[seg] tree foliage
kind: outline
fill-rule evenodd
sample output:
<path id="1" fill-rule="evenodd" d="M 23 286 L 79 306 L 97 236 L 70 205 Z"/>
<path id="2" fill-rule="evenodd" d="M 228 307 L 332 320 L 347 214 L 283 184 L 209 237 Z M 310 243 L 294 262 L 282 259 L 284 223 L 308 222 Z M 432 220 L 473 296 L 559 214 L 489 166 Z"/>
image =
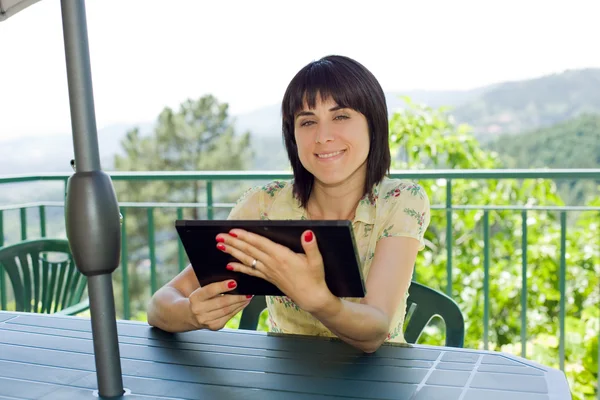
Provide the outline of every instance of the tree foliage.
<path id="1" fill-rule="evenodd" d="M 115 156 L 115 169 L 123 171 L 197 171 L 240 170 L 245 169 L 252 156 L 250 149 L 250 133 L 237 134 L 228 112 L 228 104 L 219 102 L 213 95 L 207 95 L 195 100 L 188 99 L 181 104 L 177 111 L 166 106 L 158 117 L 153 133 L 143 137 L 138 129 L 130 130 L 122 142 L 123 154 Z M 149 232 L 147 207 L 127 208 L 125 217 L 127 233 L 130 307 L 133 315 L 145 312 L 147 301 L 151 292 L 148 286 L 148 244 Z M 206 182 L 197 180 L 159 180 L 155 181 L 115 181 L 115 187 L 120 204 L 157 202 L 164 203 L 197 203 L 206 202 Z M 177 238 L 174 228 L 174 221 L 177 217 L 175 208 L 167 209 L 157 209 L 153 211 L 158 272 L 157 284 L 160 285 L 177 273 Z M 216 195 L 223 201 L 234 201 L 242 190 L 225 184 L 212 186 Z M 198 207 L 185 210 L 184 218 L 206 218 L 205 210 Z M 120 284 L 115 287 L 120 290 Z"/>
<path id="2" fill-rule="evenodd" d="M 523 215 L 521 210 L 489 210 L 490 248 L 489 257 L 489 349 L 521 355 L 521 293 L 527 292 L 526 357 L 554 367 L 559 365 L 559 333 L 560 293 L 559 288 L 561 232 L 559 215 L 553 211 L 527 211 L 527 288 L 522 288 Z M 565 368 L 575 399 L 592 399 L 597 382 L 599 311 L 600 239 L 599 212 L 581 212 L 570 219 L 566 239 L 566 357 Z M 456 170 L 499 168 L 503 167 L 496 154 L 483 150 L 465 125 L 456 125 L 444 109 L 435 109 L 412 103 L 407 99 L 407 108 L 393 115 L 390 122 L 392 148 L 395 154 L 395 169 L 451 168 Z M 484 348 L 484 275 L 483 210 L 457 210 L 452 213 L 452 294 L 466 317 L 465 347 Z M 563 205 L 554 182 L 545 180 L 483 180 L 459 179 L 452 182 L 452 205 L 457 206 L 556 206 Z M 447 222 L 444 207 L 438 207 L 432 213 L 431 225 L 426 234 L 427 248 L 420 254 L 417 263 L 416 280 L 442 291 L 446 291 L 446 230 Z M 421 181 L 434 205 L 445 204 L 447 181 Z M 422 338 L 425 343 L 440 344 L 441 336 L 437 329 L 432 329 Z M 600 198 L 591 204 L 600 204 Z"/>

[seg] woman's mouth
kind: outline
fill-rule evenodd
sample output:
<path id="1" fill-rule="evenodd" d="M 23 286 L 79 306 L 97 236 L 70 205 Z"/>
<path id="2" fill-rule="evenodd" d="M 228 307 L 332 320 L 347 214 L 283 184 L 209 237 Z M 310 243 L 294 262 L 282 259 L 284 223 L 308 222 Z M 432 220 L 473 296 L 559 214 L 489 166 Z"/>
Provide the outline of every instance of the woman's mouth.
<path id="1" fill-rule="evenodd" d="M 319 160 L 328 161 L 332 161 L 338 159 L 344 154 L 346 150 L 341 150 L 337 151 L 323 153 L 319 153 L 315 154 L 316 156 Z"/>

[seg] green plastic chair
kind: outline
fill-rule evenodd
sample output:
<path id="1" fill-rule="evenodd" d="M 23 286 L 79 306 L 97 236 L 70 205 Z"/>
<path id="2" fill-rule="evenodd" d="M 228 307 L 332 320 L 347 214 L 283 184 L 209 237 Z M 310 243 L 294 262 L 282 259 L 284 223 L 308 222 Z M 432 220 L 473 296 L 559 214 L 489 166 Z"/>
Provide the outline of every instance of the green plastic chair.
<path id="1" fill-rule="evenodd" d="M 452 347 L 462 348 L 464 344 L 465 326 L 464 317 L 457 303 L 451 298 L 443 293 L 414 281 L 412 281 L 409 290 L 409 295 L 407 301 L 407 312 L 405 316 L 405 330 L 404 334 L 405 338 L 408 343 L 417 343 L 421 335 L 425 328 L 433 318 L 437 317 L 441 318 L 444 322 L 446 330 L 445 337 L 445 346 Z"/>
<path id="2" fill-rule="evenodd" d="M 79 272 L 72 258 L 68 241 L 61 239 L 40 239 L 26 241 L 0 248 L 0 264 L 8 274 L 15 296 L 16 311 L 39 313 L 74 315 L 89 309 L 89 299 L 81 300 L 87 285 L 87 278 Z"/>
<path id="3" fill-rule="evenodd" d="M 407 312 L 405 318 L 405 340 L 409 343 L 415 344 L 430 321 L 435 317 L 440 317 L 444 322 L 446 327 L 445 346 L 450 347 L 463 347 L 465 330 L 464 318 L 456 302 L 446 295 L 433 289 L 413 281 L 409 288 L 409 295 L 407 301 Z M 255 296 L 247 307 L 243 310 L 238 329 L 256 330 L 260 315 L 266 307 L 265 296 Z"/>

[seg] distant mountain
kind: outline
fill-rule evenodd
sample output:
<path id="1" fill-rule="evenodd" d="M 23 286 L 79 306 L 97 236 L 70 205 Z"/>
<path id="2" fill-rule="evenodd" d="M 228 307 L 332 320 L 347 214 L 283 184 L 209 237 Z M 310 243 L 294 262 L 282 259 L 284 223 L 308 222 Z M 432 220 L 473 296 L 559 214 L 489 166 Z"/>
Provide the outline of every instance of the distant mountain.
<path id="1" fill-rule="evenodd" d="M 502 135 L 484 147 L 497 152 L 508 168 L 600 168 L 600 114 L 584 114 L 576 118 L 547 127 L 520 134 Z M 600 195 L 598 188 L 600 181 L 581 180 L 577 181 L 563 181 L 558 183 L 563 198 L 570 204 L 585 204 L 587 199 Z"/>
<path id="2" fill-rule="evenodd" d="M 63 135 L 24 137 L 0 141 L 0 176 L 22 174 L 73 172 L 69 161 L 74 158 L 73 143 L 71 135 Z M 0 205 L 46 200 L 55 201 L 62 199 L 62 190 L 64 186 L 62 182 L 34 182 L 36 183 L 10 184 L 0 185 Z M 120 141 L 128 130 L 134 127 L 134 125 L 114 125 L 98 130 L 98 137 L 101 167 L 106 170 L 112 170 L 114 165 L 114 157 L 122 151 Z M 147 133 L 152 129 L 152 123 L 137 124 L 141 131 Z"/>
<path id="3" fill-rule="evenodd" d="M 600 114 L 585 114 L 573 119 L 556 124 L 552 126 L 518 134 L 504 134 L 485 146 L 497 152 L 502 155 L 509 168 L 598 168 L 600 164 Z"/>
<path id="4" fill-rule="evenodd" d="M 549 75 L 534 79 L 512 82 L 508 82 L 486 88 L 477 96 L 457 106 L 452 112 L 458 122 L 467 123 L 473 127 L 475 135 L 481 139 L 488 140 L 504 133 L 519 133 L 538 128 L 545 127 L 574 118 L 585 113 L 600 113 L 600 69 L 584 69 L 582 70 L 569 70 L 562 73 Z"/>
<path id="5" fill-rule="evenodd" d="M 42 172 L 57 172 L 72 171 L 70 161 L 74 156 L 72 134 L 63 135 L 21 137 L 0 142 L 0 175 L 17 174 L 26 174 Z M 149 133 L 153 126 L 150 122 L 136 125 L 113 125 L 98 130 L 98 139 L 101 162 L 103 168 L 112 168 L 115 154 L 121 151 L 121 140 L 129 129 L 138 126 L 143 133 Z"/>
<path id="6" fill-rule="evenodd" d="M 437 107 L 444 105 L 452 108 L 452 113 L 458 121 L 472 125 L 477 136 L 484 142 L 504 133 L 517 133 L 547 126 L 573 118 L 585 112 L 600 112 L 600 69 L 585 69 L 564 72 L 529 80 L 502 83 L 464 91 L 411 91 L 386 93 L 389 115 L 405 105 L 400 96 L 409 96 L 414 101 Z M 45 136 L 14 139 L 0 142 L 0 175 L 46 172 L 70 171 L 69 161 L 73 156 L 73 146 L 70 133 L 59 136 Z M 288 168 L 287 159 L 281 138 L 281 118 L 278 103 L 251 112 L 232 116 L 238 132 L 251 131 L 255 156 L 253 169 L 270 170 Z M 128 130 L 136 126 L 144 133 L 151 132 L 154 122 L 143 121 L 138 124 L 113 125 L 99 130 L 98 134 L 102 167 L 108 170 L 113 168 L 114 157 L 120 150 L 120 142 Z"/>

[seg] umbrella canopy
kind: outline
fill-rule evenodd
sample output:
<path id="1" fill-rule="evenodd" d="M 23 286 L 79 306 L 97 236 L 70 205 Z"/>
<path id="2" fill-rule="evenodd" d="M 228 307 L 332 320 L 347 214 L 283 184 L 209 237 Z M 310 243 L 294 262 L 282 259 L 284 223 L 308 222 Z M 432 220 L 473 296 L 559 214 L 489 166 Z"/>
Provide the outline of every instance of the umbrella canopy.
<path id="1" fill-rule="evenodd" d="M 0 22 L 12 16 L 22 10 L 35 3 L 40 0 L 0 0 Z"/>
<path id="2" fill-rule="evenodd" d="M 76 172 L 68 181 L 65 205 L 65 220 L 68 239 L 77 268 L 88 278 L 88 287 L 94 348 L 99 395 L 103 397 L 117 397 L 123 394 L 122 378 L 111 274 L 119 265 L 121 233 L 118 203 L 110 177 L 100 170 L 100 166 L 87 30 L 87 25 L 84 0 L 61 0 L 61 8 L 71 120 Z M 0 0 L 0 21 L 5 20 L 40 0 Z"/>

